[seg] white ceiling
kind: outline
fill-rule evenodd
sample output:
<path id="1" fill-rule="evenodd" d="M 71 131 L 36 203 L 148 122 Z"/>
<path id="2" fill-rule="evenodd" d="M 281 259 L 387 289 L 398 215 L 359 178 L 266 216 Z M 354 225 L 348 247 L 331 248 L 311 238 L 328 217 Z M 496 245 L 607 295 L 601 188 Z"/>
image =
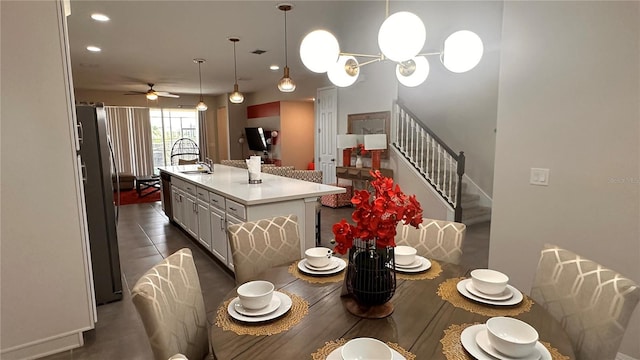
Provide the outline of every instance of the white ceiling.
<path id="1" fill-rule="evenodd" d="M 207 60 L 202 65 L 202 90 L 205 95 L 216 95 L 232 91 L 234 81 L 233 46 L 228 37 L 240 37 L 237 47 L 238 71 L 240 91 L 251 92 L 275 85 L 282 75 L 284 63 L 284 14 L 276 6 L 281 2 L 265 1 L 189 1 L 185 0 L 163 1 L 112 1 L 72 0 L 68 23 L 74 86 L 79 89 L 130 91 L 147 91 L 147 83 L 155 83 L 154 90 L 183 94 L 199 94 L 198 67 L 193 58 L 203 58 Z M 320 76 L 306 70 L 300 60 L 298 50 L 303 36 L 315 28 L 326 28 L 337 34 L 340 17 L 348 1 L 296 1 L 291 11 L 287 12 L 288 60 L 292 78 L 299 82 L 310 76 Z M 103 13 L 112 19 L 104 24 L 93 20 L 89 16 L 94 12 Z M 86 50 L 87 45 L 96 45 L 103 49 L 98 54 Z M 282 68 L 275 72 L 268 69 L 273 63 Z M 262 55 L 251 54 L 256 49 L 266 50 Z"/>

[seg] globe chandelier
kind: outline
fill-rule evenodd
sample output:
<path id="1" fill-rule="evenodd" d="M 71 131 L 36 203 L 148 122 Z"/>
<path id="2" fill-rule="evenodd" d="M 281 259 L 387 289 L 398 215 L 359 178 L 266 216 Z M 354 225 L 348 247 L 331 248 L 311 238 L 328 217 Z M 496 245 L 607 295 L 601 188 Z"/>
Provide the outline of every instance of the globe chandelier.
<path id="1" fill-rule="evenodd" d="M 208 107 L 205 102 L 204 104 L 202 92 L 201 69 L 201 64 L 205 62 L 207 60 L 200 58 L 196 58 L 192 60 L 198 64 L 199 74 L 200 94 L 200 100 L 198 104 L 196 105 L 196 109 L 199 111 L 205 111 L 209 108 Z"/>
<path id="2" fill-rule="evenodd" d="M 330 81 L 338 87 L 348 87 L 357 81 L 361 67 L 377 62 L 390 60 L 396 62 L 396 77 L 401 84 L 408 87 L 414 87 L 423 83 L 429 75 L 430 66 L 426 56 L 438 55 L 443 65 L 450 71 L 456 73 L 462 73 L 473 69 L 481 60 L 483 53 L 483 43 L 478 35 L 468 30 L 463 30 L 452 33 L 444 42 L 442 51 L 425 53 L 421 53 L 426 39 L 426 31 L 422 20 L 416 15 L 410 12 L 404 11 L 397 12 L 389 16 L 389 1 L 387 0 L 385 20 L 378 31 L 378 45 L 381 53 L 375 54 L 363 54 L 342 52 L 338 41 L 334 35 L 328 31 L 323 29 L 312 31 L 305 36 L 300 45 L 300 54 L 303 64 L 310 70 L 317 73 L 326 73 Z"/>

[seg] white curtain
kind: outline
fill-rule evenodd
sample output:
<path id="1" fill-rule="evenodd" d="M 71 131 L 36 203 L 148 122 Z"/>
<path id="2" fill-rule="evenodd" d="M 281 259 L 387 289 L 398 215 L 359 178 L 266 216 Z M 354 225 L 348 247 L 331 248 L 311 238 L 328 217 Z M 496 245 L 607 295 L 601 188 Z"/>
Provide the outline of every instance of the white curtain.
<path id="1" fill-rule="evenodd" d="M 131 173 L 135 176 L 143 176 L 153 174 L 153 158 L 149 109 L 145 108 L 120 107 L 106 106 L 107 123 L 107 127 L 114 150 L 118 171 L 122 173 Z"/>

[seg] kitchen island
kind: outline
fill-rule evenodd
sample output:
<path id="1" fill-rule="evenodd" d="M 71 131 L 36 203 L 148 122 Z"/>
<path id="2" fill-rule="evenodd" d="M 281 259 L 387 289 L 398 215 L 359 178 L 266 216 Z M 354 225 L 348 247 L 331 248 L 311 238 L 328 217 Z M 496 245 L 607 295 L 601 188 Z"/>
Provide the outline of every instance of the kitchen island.
<path id="1" fill-rule="evenodd" d="M 248 184 L 248 170 L 223 165 L 215 164 L 213 173 L 206 173 L 207 168 L 196 165 L 169 166 L 159 168 L 163 179 L 169 178 L 170 182 L 163 181 L 163 186 L 170 184 L 171 190 L 163 189 L 163 208 L 165 212 L 174 223 L 183 228 L 195 239 L 206 248 L 224 264 L 233 271 L 233 263 L 228 243 L 226 229 L 228 225 L 247 221 L 251 221 L 283 215 L 294 214 L 298 217 L 301 244 L 301 258 L 306 249 L 315 246 L 316 221 L 316 209 L 319 197 L 323 195 L 345 193 L 344 188 L 262 173 L 262 184 Z"/>

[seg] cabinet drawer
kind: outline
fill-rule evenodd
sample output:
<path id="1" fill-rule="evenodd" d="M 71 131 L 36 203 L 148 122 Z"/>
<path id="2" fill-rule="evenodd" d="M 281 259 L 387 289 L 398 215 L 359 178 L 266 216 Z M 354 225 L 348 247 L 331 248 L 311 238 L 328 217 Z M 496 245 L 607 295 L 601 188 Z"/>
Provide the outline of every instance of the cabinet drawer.
<path id="1" fill-rule="evenodd" d="M 222 196 L 218 194 L 211 192 L 210 191 L 209 196 L 210 200 L 209 201 L 210 205 L 222 210 L 225 210 L 226 208 L 225 202 L 225 198 Z"/>
<path id="2" fill-rule="evenodd" d="M 185 189 L 186 182 L 185 182 L 182 180 L 175 177 L 172 177 L 171 180 L 171 185 L 180 189 L 183 190 Z"/>
<path id="3" fill-rule="evenodd" d="M 226 200 L 226 210 L 227 214 L 229 214 L 243 221 L 247 220 L 246 219 L 246 213 L 244 205 L 238 203 L 234 201 L 227 199 Z"/>
<path id="4" fill-rule="evenodd" d="M 209 203 L 210 195 L 209 196 L 209 191 L 203 188 L 197 187 L 196 188 L 196 197 L 200 200 L 206 203 Z"/>
<path id="5" fill-rule="evenodd" d="M 196 186 L 193 184 L 186 182 L 185 183 L 184 191 L 191 195 L 196 196 Z"/>

